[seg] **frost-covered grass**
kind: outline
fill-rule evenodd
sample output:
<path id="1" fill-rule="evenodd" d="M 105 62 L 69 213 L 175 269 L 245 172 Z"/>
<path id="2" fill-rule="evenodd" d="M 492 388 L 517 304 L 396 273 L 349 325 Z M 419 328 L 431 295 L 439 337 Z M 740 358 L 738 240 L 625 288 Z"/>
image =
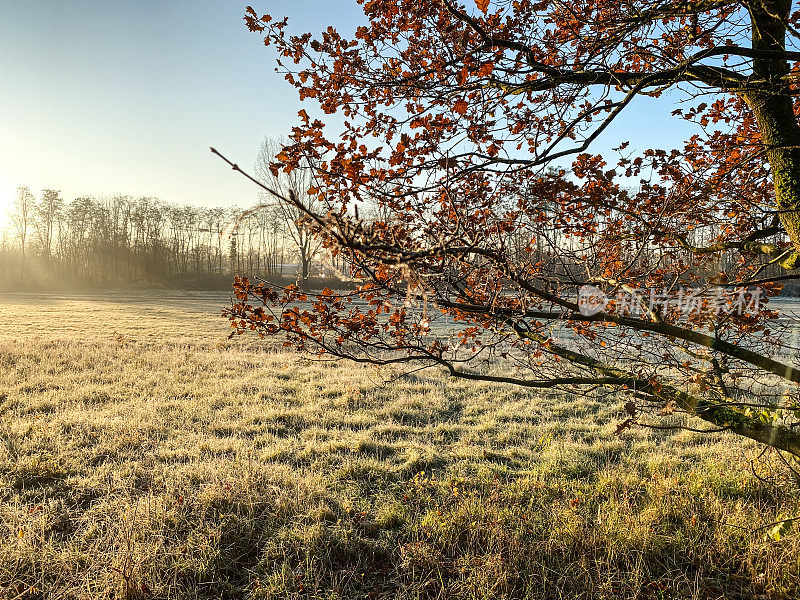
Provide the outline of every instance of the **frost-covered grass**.
<path id="1" fill-rule="evenodd" d="M 228 324 L 218 315 L 226 295 L 167 293 L 81 297 L 0 295 L 0 598 L 743 598 L 792 598 L 800 595 L 800 542 L 795 531 L 777 543 L 752 530 L 783 515 L 800 514 L 800 502 L 785 489 L 760 481 L 751 470 L 760 448 L 725 435 L 635 430 L 613 435 L 622 408 L 596 398 L 533 394 L 517 389 L 449 380 L 432 371 L 382 383 L 395 374 L 349 364 L 309 362 L 246 337 L 227 341 Z M 754 463 L 759 475 L 782 472 L 764 461 Z"/>

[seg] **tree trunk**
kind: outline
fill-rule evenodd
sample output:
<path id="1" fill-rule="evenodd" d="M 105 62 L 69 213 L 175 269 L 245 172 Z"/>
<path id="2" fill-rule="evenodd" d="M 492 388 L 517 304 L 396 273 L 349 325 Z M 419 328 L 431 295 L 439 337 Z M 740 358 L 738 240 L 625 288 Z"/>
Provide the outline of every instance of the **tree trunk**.
<path id="1" fill-rule="evenodd" d="M 745 98 L 756 118 L 759 130 L 766 148 L 766 156 L 771 168 L 779 217 L 796 251 L 783 265 L 790 269 L 800 266 L 800 131 L 794 111 L 792 97 L 787 93 L 774 93 L 769 90 L 781 89 L 780 79 L 790 73 L 787 59 L 779 57 L 775 58 L 760 58 L 754 60 L 754 74 L 767 82 L 766 89 L 746 93 Z M 785 23 L 791 9 L 791 0 L 765 0 L 749 3 L 752 25 L 752 45 L 754 49 L 782 53 L 785 49 Z"/>

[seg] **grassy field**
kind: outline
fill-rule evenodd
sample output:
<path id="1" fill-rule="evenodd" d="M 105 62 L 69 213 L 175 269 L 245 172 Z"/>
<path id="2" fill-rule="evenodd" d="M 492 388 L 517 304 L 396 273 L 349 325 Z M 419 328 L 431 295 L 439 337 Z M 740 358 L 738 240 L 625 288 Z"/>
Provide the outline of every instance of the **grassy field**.
<path id="1" fill-rule="evenodd" d="M 622 409 L 597 398 L 535 395 L 516 389 L 452 381 L 430 371 L 383 383 L 397 373 L 347 364 L 308 362 L 247 337 L 228 342 L 228 324 L 218 315 L 226 295 L 164 293 L 83 297 L 0 295 L 0 599 L 188 598 L 792 598 L 800 596 L 800 541 L 795 531 L 779 542 L 767 541 L 757 528 L 783 515 L 800 514 L 800 502 L 787 485 L 757 477 L 782 471 L 758 458 L 759 448 L 722 434 L 636 430 L 613 434 Z"/>

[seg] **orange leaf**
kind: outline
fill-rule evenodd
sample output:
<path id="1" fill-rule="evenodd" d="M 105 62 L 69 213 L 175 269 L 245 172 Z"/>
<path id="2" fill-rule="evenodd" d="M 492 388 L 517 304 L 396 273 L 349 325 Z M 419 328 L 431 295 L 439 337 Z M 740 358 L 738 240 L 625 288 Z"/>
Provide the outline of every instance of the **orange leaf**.
<path id="1" fill-rule="evenodd" d="M 453 106 L 453 110 L 457 113 L 463 115 L 465 114 L 468 108 L 467 102 L 463 99 L 458 99 Z"/>
<path id="2" fill-rule="evenodd" d="M 489 4 L 489 0 L 475 0 L 476 2 L 477 7 L 485 14 L 487 12 Z"/>

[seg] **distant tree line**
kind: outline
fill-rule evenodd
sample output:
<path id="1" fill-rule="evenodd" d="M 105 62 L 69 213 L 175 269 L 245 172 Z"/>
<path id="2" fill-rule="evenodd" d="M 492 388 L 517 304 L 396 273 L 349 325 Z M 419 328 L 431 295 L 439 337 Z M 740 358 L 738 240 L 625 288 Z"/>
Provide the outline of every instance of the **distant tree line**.
<path id="1" fill-rule="evenodd" d="M 209 287 L 229 284 L 234 273 L 269 278 L 307 278 L 320 275 L 323 263 L 328 263 L 328 275 L 335 265 L 325 260 L 318 245 L 300 234 L 291 214 L 277 206 L 261 205 L 257 210 L 232 208 L 208 208 L 170 204 L 151 197 L 116 196 L 107 198 L 80 197 L 66 203 L 57 190 L 45 189 L 38 198 L 27 187 L 21 187 L 8 217 L 9 225 L 0 236 L 0 288 L 56 287 L 62 284 L 105 286 L 148 284 Z"/>
<path id="2" fill-rule="evenodd" d="M 247 209 L 174 205 L 151 197 L 116 196 L 104 198 L 81 196 L 67 203 L 57 190 L 45 189 L 38 198 L 26 187 L 20 187 L 8 216 L 8 225 L 0 234 L 0 290 L 77 287 L 161 286 L 178 288 L 229 289 L 235 274 L 272 280 L 307 280 L 321 277 L 348 278 L 352 272 L 339 256 L 331 257 L 302 222 L 302 210 L 284 203 L 271 203 L 262 195 L 261 204 Z M 570 244 L 559 229 L 540 223 L 532 237 L 521 230 L 507 231 L 504 243 L 519 264 L 545 265 L 561 284 L 580 286 L 584 282 L 587 265 L 600 264 L 610 249 L 602 246 L 592 250 Z M 313 185 L 307 168 L 282 177 L 272 172 L 269 166 L 282 146 L 280 141 L 265 139 L 255 164 L 255 174 L 259 181 L 288 195 L 290 191 L 313 211 L 319 208 L 305 191 Z M 680 249 L 663 256 L 654 247 L 637 245 L 637 235 L 623 233 L 620 239 L 629 240 L 612 249 L 623 261 L 646 270 L 650 265 L 680 270 L 687 257 Z M 709 256 L 705 262 L 690 269 L 699 282 L 733 268 L 738 256 L 728 251 Z M 698 246 L 710 245 L 721 232 L 712 222 L 689 233 L 690 242 Z M 393 220 L 373 206 L 363 210 L 363 223 Z M 761 277 L 775 275 L 776 265 L 763 265 Z M 543 207 L 544 212 L 551 210 L 555 219 L 558 207 Z M 787 286 L 790 294 L 798 294 L 797 286 Z"/>

